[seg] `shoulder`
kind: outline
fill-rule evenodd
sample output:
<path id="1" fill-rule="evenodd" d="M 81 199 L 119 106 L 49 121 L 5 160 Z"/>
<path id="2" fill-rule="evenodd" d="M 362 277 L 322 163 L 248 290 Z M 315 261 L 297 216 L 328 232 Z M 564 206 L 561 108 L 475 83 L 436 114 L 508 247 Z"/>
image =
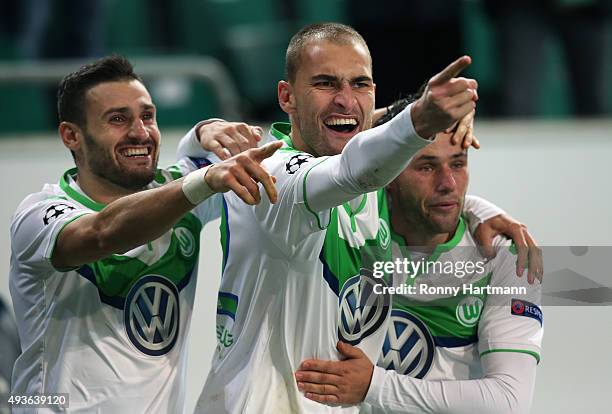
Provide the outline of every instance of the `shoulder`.
<path id="1" fill-rule="evenodd" d="M 516 250 L 514 244 L 512 240 L 503 235 L 498 235 L 492 239 L 492 244 L 493 248 L 499 253 L 504 253 L 504 254 L 512 252 L 516 255 Z M 462 246 L 477 247 L 479 244 L 474 235 L 467 225 L 467 220 L 464 219 L 465 225 L 465 232 L 463 237 L 459 244 Z"/>
<path id="2" fill-rule="evenodd" d="M 311 154 L 301 151 L 299 151 L 287 146 L 283 146 L 273 155 L 269 158 L 263 161 L 262 165 L 266 168 L 268 172 L 277 178 L 277 182 L 281 185 L 286 182 L 291 182 L 296 180 L 300 177 L 307 173 L 309 169 L 321 162 L 324 161 L 330 157 L 316 157 Z"/>
<path id="3" fill-rule="evenodd" d="M 70 216 L 88 209 L 66 196 L 64 192 L 56 185 L 46 184 L 40 192 L 33 193 L 25 197 L 16 209 L 11 219 L 11 234 L 22 224 L 27 223 L 29 229 L 33 225 L 43 226 L 48 226 L 58 219 Z"/>
<path id="4" fill-rule="evenodd" d="M 45 184 L 41 191 L 27 195 L 20 203 L 17 207 L 13 217 L 17 216 L 19 213 L 29 209 L 38 207 L 49 204 L 58 203 L 74 204 L 60 189 L 58 185 L 54 184 Z"/>

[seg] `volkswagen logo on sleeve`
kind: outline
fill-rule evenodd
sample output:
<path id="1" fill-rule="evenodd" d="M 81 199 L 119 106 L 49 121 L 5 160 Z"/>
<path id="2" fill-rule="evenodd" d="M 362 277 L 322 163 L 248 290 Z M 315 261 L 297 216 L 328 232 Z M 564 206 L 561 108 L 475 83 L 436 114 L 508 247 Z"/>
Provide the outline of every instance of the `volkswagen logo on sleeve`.
<path id="1" fill-rule="evenodd" d="M 378 361 L 378 366 L 382 367 L 388 370 L 394 370 L 401 374 L 421 379 L 428 373 L 432 365 L 435 351 L 435 344 L 433 338 L 425 324 L 418 318 L 410 313 L 399 309 L 394 309 L 391 314 L 386 337 L 383 345 L 383 349 Z"/>
<path id="2" fill-rule="evenodd" d="M 373 286 L 382 284 L 386 286 L 385 280 L 374 278 L 370 270 L 362 268 L 360 274 L 348 279 L 345 283 L 340 294 L 340 307 L 338 317 L 338 336 L 341 341 L 354 345 L 359 344 L 361 340 L 371 335 L 379 329 L 387 319 L 390 313 L 390 296 L 385 288 L 384 294 L 376 294 Z"/>
<path id="3" fill-rule="evenodd" d="M 149 275 L 139 279 L 130 290 L 126 298 L 124 313 L 124 321 L 127 334 L 131 342 L 143 353 L 153 356 L 160 356 L 169 352 L 175 344 L 179 334 L 180 322 L 179 292 L 175 284 L 167 278 L 156 275 Z"/>

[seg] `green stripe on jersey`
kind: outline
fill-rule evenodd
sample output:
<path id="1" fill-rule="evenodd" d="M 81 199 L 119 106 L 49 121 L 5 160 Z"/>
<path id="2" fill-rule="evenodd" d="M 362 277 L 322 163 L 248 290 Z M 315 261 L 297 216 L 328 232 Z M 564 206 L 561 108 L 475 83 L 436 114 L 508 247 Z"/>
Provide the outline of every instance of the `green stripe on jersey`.
<path id="1" fill-rule="evenodd" d="M 527 350 L 517 349 L 491 349 L 480 353 L 480 357 L 490 353 L 501 352 L 507 352 L 522 353 L 527 354 L 533 356 L 536 360 L 539 365 L 540 359 L 540 354 L 536 352 Z"/>
<path id="2" fill-rule="evenodd" d="M 183 172 L 178 164 L 174 164 L 164 169 L 157 169 L 155 174 L 154 181 L 158 184 L 162 185 L 183 177 Z"/>
<path id="3" fill-rule="evenodd" d="M 387 206 L 386 193 L 382 190 L 378 190 L 377 197 L 378 215 L 373 217 L 378 223 L 378 233 L 374 239 L 365 239 L 365 246 L 351 247 L 348 241 L 342 239 L 339 235 L 339 229 L 338 208 L 344 208 L 351 220 L 351 229 L 356 232 L 360 230 L 357 226 L 354 216 L 358 214 L 363 210 L 367 200 L 367 195 L 363 195 L 363 200 L 355 211 L 351 210 L 350 206 L 347 202 L 343 206 L 332 209 L 330 223 L 327 229 L 322 254 L 324 260 L 333 276 L 337 280 L 340 291 L 347 280 L 360 273 L 361 266 L 369 267 L 371 261 L 386 261 L 391 259 L 391 252 L 389 240 L 389 215 Z M 385 225 L 381 225 L 380 221 L 384 221 Z M 364 259 L 369 263 L 364 263 Z"/>
<path id="4" fill-rule="evenodd" d="M 86 265 L 94 274 L 96 286 L 100 292 L 109 297 L 116 297 L 125 298 L 134 283 L 141 277 L 152 274 L 166 277 L 178 286 L 185 277 L 189 275 L 196 264 L 198 259 L 200 233 L 202 225 L 197 217 L 191 213 L 187 213 L 174 225 L 169 247 L 155 263 L 149 264 L 140 259 L 121 255 L 113 255 L 90 264 Z M 153 244 L 160 243 L 157 239 Z"/>
<path id="5" fill-rule="evenodd" d="M 60 179 L 59 184 L 61 189 L 72 199 L 84 206 L 94 211 L 98 212 L 105 208 L 106 204 L 97 202 L 73 188 L 69 185 L 70 177 L 75 181 L 79 170 L 76 168 L 71 168 L 64 173 Z M 175 180 L 182 177 L 183 174 L 178 164 L 175 164 L 168 167 L 167 170 L 161 169 L 157 169 L 154 177 L 154 181 L 159 184 L 164 184 Z"/>
<path id="6" fill-rule="evenodd" d="M 328 223 L 324 226 L 321 222 L 320 215 L 311 208 L 308 202 L 307 195 L 306 182 L 309 174 L 312 169 L 318 165 L 328 160 L 330 158 L 325 158 L 327 159 L 322 160 L 311 167 L 308 170 L 304 175 L 303 180 L 303 191 L 304 205 L 308 212 L 309 212 L 315 216 L 318 226 L 320 230 L 325 230 L 334 219 L 330 217 L 330 223 Z M 336 219 L 337 222 L 337 216 Z"/>
<path id="7" fill-rule="evenodd" d="M 478 328 L 478 324 L 482 311 L 482 306 L 486 301 L 487 295 L 483 293 L 481 294 L 471 294 L 467 295 L 461 294 L 431 301 L 426 304 L 413 300 L 404 296 L 396 295 L 393 300 L 393 308 L 407 311 L 415 315 L 425 323 L 434 337 L 447 337 L 468 338 L 477 334 Z M 492 271 L 485 276 L 475 282 L 471 283 L 472 286 L 477 287 L 487 286 L 490 282 L 492 275 Z M 480 299 L 480 306 L 467 302 L 471 298 L 476 298 Z"/>
<path id="8" fill-rule="evenodd" d="M 102 210 L 106 205 L 102 203 L 99 203 L 80 193 L 74 189 L 69 185 L 69 178 L 71 175 L 73 179 L 75 179 L 78 171 L 77 168 L 72 168 L 65 172 L 60 179 L 60 187 L 69 197 L 88 208 L 94 211 L 98 212 Z"/>
<path id="9" fill-rule="evenodd" d="M 222 209 L 221 213 L 220 234 L 220 238 L 223 256 L 221 274 L 223 274 L 227 262 L 229 247 L 229 232 L 227 212 L 227 205 L 225 199 L 226 198 L 222 198 Z"/>
<path id="10" fill-rule="evenodd" d="M 299 151 L 294 148 L 290 135 L 291 131 L 291 124 L 284 122 L 276 122 L 271 125 L 270 130 L 271 135 L 280 140 L 284 141 L 288 146 L 288 150 Z"/>

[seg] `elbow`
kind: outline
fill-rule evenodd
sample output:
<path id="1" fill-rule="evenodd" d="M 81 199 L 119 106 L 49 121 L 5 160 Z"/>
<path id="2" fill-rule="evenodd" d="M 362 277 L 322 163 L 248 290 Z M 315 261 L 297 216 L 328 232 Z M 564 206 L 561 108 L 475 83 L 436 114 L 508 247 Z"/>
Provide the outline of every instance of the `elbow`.
<path id="1" fill-rule="evenodd" d="M 106 257 L 111 255 L 124 253 L 130 249 L 123 247 L 117 237 L 117 233 L 112 223 L 109 223 L 102 217 L 99 217 L 95 222 L 89 231 L 90 233 L 88 238 L 93 241 L 95 248 L 101 257 Z M 102 214 L 98 215 L 102 216 Z"/>
<path id="2" fill-rule="evenodd" d="M 369 171 L 365 172 L 355 179 L 360 192 L 372 192 L 384 187 L 389 184 L 390 180 L 388 180 L 385 174 L 381 174 L 381 167 L 377 167 Z"/>
<path id="3" fill-rule="evenodd" d="M 531 404 L 533 395 L 527 395 L 526 390 L 519 384 L 514 383 L 510 381 L 506 382 L 504 381 L 500 381 L 500 392 L 504 399 L 497 400 L 500 401 L 498 414 L 528 414 L 531 409 Z"/>

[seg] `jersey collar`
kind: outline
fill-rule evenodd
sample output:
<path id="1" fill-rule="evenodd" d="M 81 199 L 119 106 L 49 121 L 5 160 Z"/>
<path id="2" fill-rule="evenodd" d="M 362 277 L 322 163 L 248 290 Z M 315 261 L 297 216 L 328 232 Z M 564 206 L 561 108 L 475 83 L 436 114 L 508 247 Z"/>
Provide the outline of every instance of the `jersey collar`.
<path id="1" fill-rule="evenodd" d="M 70 185 L 71 181 L 76 183 L 76 176 L 79 170 L 75 167 L 66 171 L 62 176 L 59 183 L 60 187 L 70 198 L 92 210 L 98 212 L 105 208 L 106 204 L 99 203 L 91 199 Z"/>
<path id="2" fill-rule="evenodd" d="M 436 261 L 442 253 L 446 252 L 451 250 L 457 246 L 464 235 L 466 230 L 466 224 L 464 218 L 460 215 L 458 224 L 456 228 L 455 232 L 452 238 L 446 242 L 441 244 L 437 245 L 431 255 L 427 259 L 427 261 Z M 401 234 L 397 233 L 391 228 L 391 235 L 392 239 L 400 246 L 407 246 L 406 240 Z"/>
<path id="3" fill-rule="evenodd" d="M 271 125 L 270 130 L 270 134 L 277 139 L 284 141 L 291 149 L 295 149 L 290 136 L 291 130 L 291 124 L 286 122 L 276 122 Z"/>

